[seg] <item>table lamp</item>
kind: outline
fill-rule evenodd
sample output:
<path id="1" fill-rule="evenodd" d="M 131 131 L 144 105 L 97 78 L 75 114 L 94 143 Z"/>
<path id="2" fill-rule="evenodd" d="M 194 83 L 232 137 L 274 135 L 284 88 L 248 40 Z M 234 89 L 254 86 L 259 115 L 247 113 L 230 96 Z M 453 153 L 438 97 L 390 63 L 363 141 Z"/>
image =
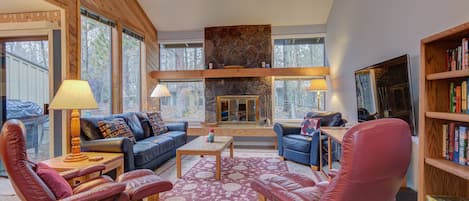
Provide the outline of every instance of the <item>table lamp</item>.
<path id="1" fill-rule="evenodd" d="M 166 86 L 167 85 L 158 84 L 157 85 L 152 92 L 150 96 L 151 97 L 166 97 L 171 96 L 171 94 Z"/>
<path id="2" fill-rule="evenodd" d="M 317 93 L 317 97 L 318 111 L 320 110 L 320 92 L 325 91 L 323 92 L 327 91 L 327 84 L 325 79 L 313 79 L 312 81 L 311 79 L 309 90 L 318 92 Z"/>
<path id="3" fill-rule="evenodd" d="M 49 108 L 51 110 L 72 110 L 71 117 L 71 130 L 70 128 L 71 136 L 71 153 L 65 156 L 64 162 L 73 162 L 85 160 L 89 157 L 80 152 L 80 116 L 79 109 L 95 109 L 99 108 L 91 89 L 88 81 L 84 80 L 64 80 L 58 90 L 55 96 L 51 102 Z"/>

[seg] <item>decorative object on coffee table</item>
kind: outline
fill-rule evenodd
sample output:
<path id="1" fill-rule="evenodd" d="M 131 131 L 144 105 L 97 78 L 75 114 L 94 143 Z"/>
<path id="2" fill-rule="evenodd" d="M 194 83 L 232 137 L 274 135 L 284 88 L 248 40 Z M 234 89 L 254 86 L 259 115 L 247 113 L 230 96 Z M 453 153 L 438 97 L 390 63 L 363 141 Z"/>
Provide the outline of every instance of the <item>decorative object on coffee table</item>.
<path id="1" fill-rule="evenodd" d="M 214 142 L 214 129 L 212 128 L 210 128 L 209 131 L 207 138 L 207 142 L 212 143 Z"/>
<path id="2" fill-rule="evenodd" d="M 312 91 L 316 91 L 317 93 L 317 97 L 318 111 L 320 111 L 320 103 L 321 99 L 320 92 L 325 91 L 323 92 L 327 91 L 327 84 L 325 79 L 314 79 L 312 80 L 311 80 L 309 89 Z"/>
<path id="3" fill-rule="evenodd" d="M 50 104 L 49 109 L 52 110 L 72 110 L 71 117 L 71 127 L 70 131 L 71 135 L 71 153 L 67 155 L 64 159 L 65 162 L 73 162 L 85 160 L 89 157 L 80 152 L 80 116 L 79 109 L 95 109 L 99 108 L 97 104 L 88 81 L 84 80 L 64 80 Z"/>

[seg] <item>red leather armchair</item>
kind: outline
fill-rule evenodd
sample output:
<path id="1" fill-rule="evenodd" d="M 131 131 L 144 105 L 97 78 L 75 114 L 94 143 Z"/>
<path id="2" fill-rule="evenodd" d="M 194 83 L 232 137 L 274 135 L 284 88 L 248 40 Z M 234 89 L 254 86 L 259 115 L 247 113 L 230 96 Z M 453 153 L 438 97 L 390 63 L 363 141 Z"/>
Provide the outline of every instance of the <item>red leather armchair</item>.
<path id="1" fill-rule="evenodd" d="M 331 182 L 326 181 L 317 183 L 305 176 L 297 174 L 286 174 L 263 179 L 259 178 L 254 180 L 250 186 L 259 193 L 259 200 L 290 200 L 299 201 L 303 200 L 314 201 L 394 201 L 410 162 L 411 154 L 411 133 L 408 124 L 402 120 L 398 119 L 381 119 L 362 123 L 351 128 L 345 135 L 343 141 L 343 150 L 342 167 L 335 175 Z"/>
<path id="2" fill-rule="evenodd" d="M 24 136 L 26 132 L 22 123 L 17 120 L 10 120 L 5 123 L 0 136 L 0 155 L 7 171 L 10 177 L 10 180 L 18 196 L 23 200 L 46 201 L 57 200 L 55 196 L 49 188 L 36 173 L 36 164 L 28 160 L 27 156 Z M 70 201 L 101 200 L 125 200 L 129 198 L 124 192 L 126 185 L 122 183 L 116 183 L 110 178 L 106 176 L 100 176 L 77 186 L 73 186 L 73 195 L 62 200 Z M 104 166 L 94 166 L 86 168 L 74 170 L 62 173 L 63 177 L 68 180 L 90 174 L 104 169 Z"/>

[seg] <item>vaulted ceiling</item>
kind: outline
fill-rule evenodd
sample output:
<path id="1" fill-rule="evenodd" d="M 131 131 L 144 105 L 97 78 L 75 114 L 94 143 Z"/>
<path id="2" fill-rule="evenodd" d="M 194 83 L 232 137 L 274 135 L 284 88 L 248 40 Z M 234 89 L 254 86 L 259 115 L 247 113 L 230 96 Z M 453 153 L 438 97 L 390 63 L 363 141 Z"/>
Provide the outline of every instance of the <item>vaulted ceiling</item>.
<path id="1" fill-rule="evenodd" d="M 155 26 L 159 31 L 181 31 L 200 30 L 205 27 L 216 26 L 242 25 L 257 24 L 270 24 L 273 26 L 287 26 L 302 25 L 325 24 L 331 8 L 333 0 L 138 0 L 141 5 Z"/>

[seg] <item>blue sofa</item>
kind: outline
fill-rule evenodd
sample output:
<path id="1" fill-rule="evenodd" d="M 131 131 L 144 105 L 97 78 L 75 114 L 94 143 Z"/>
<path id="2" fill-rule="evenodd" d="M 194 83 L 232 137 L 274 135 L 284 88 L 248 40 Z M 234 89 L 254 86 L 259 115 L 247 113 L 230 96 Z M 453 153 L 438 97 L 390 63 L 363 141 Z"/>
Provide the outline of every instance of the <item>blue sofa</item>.
<path id="1" fill-rule="evenodd" d="M 136 169 L 154 169 L 169 159 L 175 156 L 176 149 L 187 143 L 187 134 L 188 122 L 166 123 L 168 130 L 167 132 L 155 136 L 150 126 L 146 113 L 140 112 L 129 112 L 131 113 L 115 114 L 110 116 L 98 117 L 89 117 L 80 119 L 81 131 L 81 151 L 106 152 L 123 153 L 124 157 L 124 168 L 125 172 Z M 123 118 L 131 130 L 135 137 L 136 143 L 132 143 L 129 138 L 103 138 L 98 126 L 98 121 L 103 120 L 110 120 L 114 118 Z"/>
<path id="2" fill-rule="evenodd" d="M 320 140 L 326 147 L 328 143 L 324 143 L 325 138 L 319 140 L 319 134 L 316 134 L 311 137 L 306 137 L 301 135 L 301 130 L 300 126 L 285 126 L 280 123 L 274 123 L 274 130 L 277 136 L 278 146 L 278 154 L 285 159 L 293 161 L 304 164 L 310 165 L 312 169 L 316 171 L 320 169 L 319 154 L 319 147 Z M 321 126 L 344 126 L 346 122 L 342 117 L 341 113 L 323 112 L 309 112 L 305 118 L 321 118 Z"/>

